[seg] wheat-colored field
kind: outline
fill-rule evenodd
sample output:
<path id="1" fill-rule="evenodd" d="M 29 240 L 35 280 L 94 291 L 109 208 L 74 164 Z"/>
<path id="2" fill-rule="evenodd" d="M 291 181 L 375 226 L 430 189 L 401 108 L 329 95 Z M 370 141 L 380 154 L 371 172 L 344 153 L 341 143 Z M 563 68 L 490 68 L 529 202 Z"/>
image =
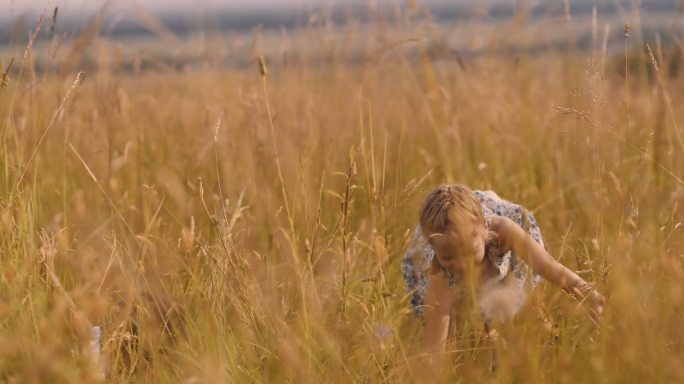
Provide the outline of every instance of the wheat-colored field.
<path id="1" fill-rule="evenodd" d="M 681 382 L 684 378 L 684 240 L 684 75 L 681 70 L 682 46 L 646 43 L 633 27 L 618 49 L 603 49 L 600 36 L 592 49 L 537 50 L 509 49 L 510 36 L 526 36 L 524 21 L 516 20 L 479 39 L 478 53 L 462 56 L 442 48 L 439 27 L 427 20 L 413 25 L 386 23 L 332 32 L 324 22 L 315 23 L 284 50 L 269 50 L 261 61 L 254 56 L 241 57 L 248 64 L 228 67 L 205 65 L 190 69 L 119 66 L 118 51 L 92 35 L 61 43 L 57 39 L 24 47 L 7 72 L 10 56 L 3 56 L 0 98 L 0 382 L 240 382 L 410 382 L 427 380 L 420 357 L 421 322 L 410 310 L 399 263 L 423 196 L 439 183 L 461 182 L 525 205 L 538 218 L 549 253 L 593 284 L 608 298 L 599 333 L 593 332 L 586 308 L 551 284 L 541 283 L 514 322 L 499 327 L 506 344 L 488 342 L 476 317 L 466 314 L 452 328 L 446 363 L 434 379 L 449 382 Z M 92 325 L 102 327 L 100 362 L 94 363 L 89 342 Z M 33 59 L 41 56 L 50 61 L 39 70 Z M 622 36 L 624 27 L 613 25 L 611 33 Z"/>

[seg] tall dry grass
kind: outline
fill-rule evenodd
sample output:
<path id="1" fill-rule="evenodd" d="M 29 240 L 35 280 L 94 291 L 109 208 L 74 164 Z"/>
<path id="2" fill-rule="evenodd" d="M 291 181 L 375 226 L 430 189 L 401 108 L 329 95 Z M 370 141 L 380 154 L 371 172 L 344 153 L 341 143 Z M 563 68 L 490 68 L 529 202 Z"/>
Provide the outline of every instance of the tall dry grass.
<path id="1" fill-rule="evenodd" d="M 490 189 L 531 209 L 539 220 L 549 253 L 598 287 L 609 299 L 599 335 L 593 335 L 585 310 L 554 286 L 542 283 L 514 322 L 500 328 L 508 345 L 491 344 L 483 338 L 477 320 L 454 324 L 443 379 L 448 382 L 678 382 L 684 378 L 683 290 L 684 118 L 684 78 L 672 63 L 681 62 L 682 48 L 647 50 L 639 39 L 626 39 L 627 55 L 602 50 L 529 53 L 506 50 L 508 28 L 530 40 L 519 20 L 500 28 L 480 55 L 462 58 L 434 50 L 432 42 L 448 36 L 428 22 L 394 23 L 380 20 L 366 39 L 351 28 L 344 35 L 316 22 L 286 53 L 267 53 L 261 72 L 256 61 L 243 69 L 155 70 L 120 70 L 104 42 L 100 62 L 80 67 L 74 55 L 88 55 L 90 43 L 78 40 L 44 72 L 34 69 L 37 48 L 28 45 L 0 90 L 0 259 L 0 376 L 3 382 L 96 382 L 100 373 L 88 352 L 90 325 L 102 326 L 102 350 L 107 382 L 406 382 L 419 380 L 421 323 L 410 311 L 399 266 L 408 234 L 416 222 L 418 205 L 427 191 L 441 182 L 464 182 L 475 188 Z M 355 61 L 343 59 L 349 46 L 361 47 Z M 40 49 L 59 49 L 57 39 Z M 489 372 L 495 354 L 497 370 Z M 3 56 L 3 73 L 10 59 Z"/>

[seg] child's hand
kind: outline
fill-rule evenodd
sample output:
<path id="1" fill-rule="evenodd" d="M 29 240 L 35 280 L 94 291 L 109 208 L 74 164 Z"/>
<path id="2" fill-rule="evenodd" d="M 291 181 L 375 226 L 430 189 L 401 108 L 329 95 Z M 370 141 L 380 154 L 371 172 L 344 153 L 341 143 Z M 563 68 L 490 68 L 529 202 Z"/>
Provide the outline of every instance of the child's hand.
<path id="1" fill-rule="evenodd" d="M 603 312 L 605 303 L 606 300 L 604 296 L 599 293 L 594 289 L 589 295 L 588 300 L 591 306 L 591 311 L 592 318 L 597 325 Z"/>
<path id="2" fill-rule="evenodd" d="M 573 293 L 581 300 L 589 304 L 591 312 L 591 318 L 595 325 L 599 325 L 600 318 L 603 312 L 606 299 L 592 286 L 585 282 L 572 289 Z"/>

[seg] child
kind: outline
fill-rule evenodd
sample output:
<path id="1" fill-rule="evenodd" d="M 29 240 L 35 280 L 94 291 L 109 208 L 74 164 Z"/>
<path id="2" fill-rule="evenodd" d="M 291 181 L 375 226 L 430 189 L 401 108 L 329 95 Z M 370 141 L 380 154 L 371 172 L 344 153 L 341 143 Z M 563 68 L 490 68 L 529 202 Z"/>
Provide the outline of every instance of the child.
<path id="1" fill-rule="evenodd" d="M 407 252 L 401 263 L 407 287 L 411 294 L 411 304 L 414 311 L 423 318 L 425 327 L 424 344 L 426 351 L 442 353 L 445 349 L 450 317 L 451 308 L 466 296 L 464 292 L 467 287 L 473 287 L 487 330 L 492 320 L 505 320 L 515 314 L 523 305 L 526 291 L 534 287 L 542 277 L 590 304 L 595 322 L 603 309 L 604 297 L 576 274 L 556 261 L 545 251 L 539 228 L 533 215 L 520 206 L 502 199 L 492 191 L 473 191 L 464 185 L 442 185 L 428 194 L 420 210 L 420 223 L 415 231 Z M 528 266 L 533 270 L 528 280 Z"/>

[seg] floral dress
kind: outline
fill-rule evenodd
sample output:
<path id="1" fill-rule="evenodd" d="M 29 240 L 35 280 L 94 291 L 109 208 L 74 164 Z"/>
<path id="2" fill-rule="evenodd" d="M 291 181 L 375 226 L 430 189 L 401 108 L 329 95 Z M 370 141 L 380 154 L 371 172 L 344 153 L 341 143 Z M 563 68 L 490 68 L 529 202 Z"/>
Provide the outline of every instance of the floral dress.
<path id="1" fill-rule="evenodd" d="M 489 245 L 485 250 L 485 256 L 498 270 L 498 274 L 487 281 L 480 282 L 480 288 L 491 287 L 506 289 L 507 294 L 502 296 L 498 300 L 489 300 L 482 292 L 491 292 L 491 290 L 480 289 L 477 295 L 481 313 L 486 324 L 496 315 L 496 308 L 492 306 L 502 306 L 501 299 L 509 302 L 504 305 L 510 307 L 513 313 L 517 312 L 524 303 L 526 291 L 531 290 L 540 281 L 540 276 L 533 272 L 528 280 L 529 270 L 528 265 L 513 252 L 499 253 Z M 423 303 L 427 285 L 427 275 L 431 262 L 434 257 L 434 251 L 423 235 L 419 224 L 414 232 L 406 253 L 401 263 L 404 278 L 410 297 L 411 308 L 422 318 L 423 314 Z M 527 231 L 535 241 L 544 246 L 539 227 L 533 215 L 523 207 L 501 198 L 494 191 L 485 191 L 473 190 L 475 195 L 481 204 L 487 225 L 491 227 L 491 219 L 496 216 L 501 216 L 509 218 Z"/>

